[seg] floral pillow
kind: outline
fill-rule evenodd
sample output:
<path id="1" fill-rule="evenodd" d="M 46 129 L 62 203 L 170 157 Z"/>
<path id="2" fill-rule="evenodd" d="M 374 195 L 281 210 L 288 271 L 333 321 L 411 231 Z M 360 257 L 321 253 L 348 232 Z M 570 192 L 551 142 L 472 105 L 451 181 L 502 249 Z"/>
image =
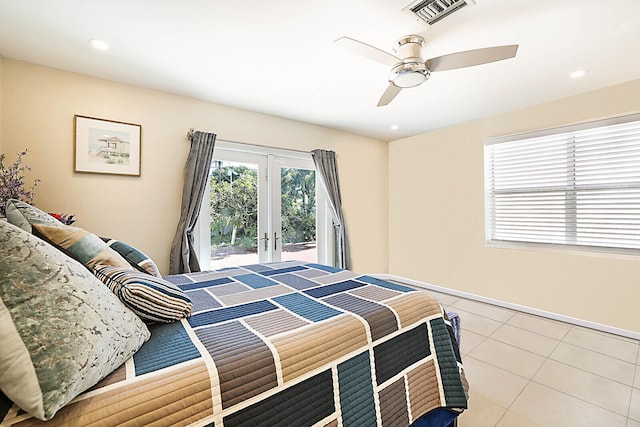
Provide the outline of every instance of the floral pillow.
<path id="1" fill-rule="evenodd" d="M 7 222 L 0 220 L 0 326 L 0 390 L 21 409 L 42 420 L 52 419 L 57 411 L 81 393 L 95 384 L 130 358 L 150 336 L 148 329 L 138 316 L 122 304 L 120 300 L 82 265 L 42 240 Z"/>
<path id="2" fill-rule="evenodd" d="M 58 225 L 63 224 L 47 213 L 25 202 L 14 199 L 8 199 L 6 206 L 6 213 L 7 221 L 12 224 L 17 226 L 30 233 L 32 232 L 32 224 Z"/>

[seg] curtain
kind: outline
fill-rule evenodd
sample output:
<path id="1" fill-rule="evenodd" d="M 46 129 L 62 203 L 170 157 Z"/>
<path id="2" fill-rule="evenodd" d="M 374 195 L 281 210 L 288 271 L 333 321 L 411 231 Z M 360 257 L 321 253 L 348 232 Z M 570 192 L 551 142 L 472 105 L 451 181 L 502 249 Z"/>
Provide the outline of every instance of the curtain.
<path id="1" fill-rule="evenodd" d="M 335 236 L 335 266 L 341 268 L 350 269 L 350 260 L 349 247 L 344 219 L 336 157 L 335 152 L 318 149 L 311 151 L 313 160 L 315 164 L 316 170 L 327 192 L 333 217 Z"/>
<path id="2" fill-rule="evenodd" d="M 180 216 L 175 236 L 171 247 L 170 258 L 170 274 L 176 274 L 201 271 L 195 248 L 193 233 L 199 214 L 201 204 L 209 175 L 210 167 L 213 156 L 216 134 L 196 131 L 191 138 L 191 148 L 186 162 L 184 183 Z"/>

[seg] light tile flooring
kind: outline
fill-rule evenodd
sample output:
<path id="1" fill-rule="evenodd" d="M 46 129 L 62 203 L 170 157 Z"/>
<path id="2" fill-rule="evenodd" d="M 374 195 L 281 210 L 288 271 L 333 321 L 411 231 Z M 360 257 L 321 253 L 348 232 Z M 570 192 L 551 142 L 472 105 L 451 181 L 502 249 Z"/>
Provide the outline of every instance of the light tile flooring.
<path id="1" fill-rule="evenodd" d="M 444 305 L 447 311 L 457 311 L 461 321 L 461 353 L 470 387 L 469 409 L 459 417 L 458 427 L 478 427 L 491 426 L 502 427 L 565 426 L 640 427 L 640 394 L 639 341 L 519 312 L 446 294 L 428 291 Z"/>

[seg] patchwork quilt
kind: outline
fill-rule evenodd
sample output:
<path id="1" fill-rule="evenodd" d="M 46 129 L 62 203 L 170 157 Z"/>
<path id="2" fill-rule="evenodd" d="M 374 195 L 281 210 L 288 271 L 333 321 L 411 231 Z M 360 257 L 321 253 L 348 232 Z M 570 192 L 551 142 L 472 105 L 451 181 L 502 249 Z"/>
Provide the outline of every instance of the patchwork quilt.
<path id="1" fill-rule="evenodd" d="M 162 426 L 372 426 L 445 425 L 466 408 L 468 387 L 453 330 L 441 305 L 426 293 L 395 283 L 323 265 L 291 261 L 164 277 L 188 293 L 194 305 L 193 316 L 179 322 L 149 325 L 152 336 L 132 358 L 93 388 L 82 394 L 47 423 L 52 425 L 133 426 L 149 425 Z M 44 424 L 16 408 L 0 406 L 1 426 L 27 426 Z"/>

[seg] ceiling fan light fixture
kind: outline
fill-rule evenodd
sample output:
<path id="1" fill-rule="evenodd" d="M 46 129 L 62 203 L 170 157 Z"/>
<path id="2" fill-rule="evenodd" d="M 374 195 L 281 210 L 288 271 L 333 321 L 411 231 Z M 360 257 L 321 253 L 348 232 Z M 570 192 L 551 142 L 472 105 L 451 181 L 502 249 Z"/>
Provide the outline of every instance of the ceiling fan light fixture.
<path id="1" fill-rule="evenodd" d="M 409 63 L 403 63 L 396 66 L 392 69 L 389 79 L 389 81 L 399 88 L 408 88 L 417 86 L 425 82 L 430 77 L 430 71 L 426 68 L 425 63 L 417 62 L 413 62 Z"/>

